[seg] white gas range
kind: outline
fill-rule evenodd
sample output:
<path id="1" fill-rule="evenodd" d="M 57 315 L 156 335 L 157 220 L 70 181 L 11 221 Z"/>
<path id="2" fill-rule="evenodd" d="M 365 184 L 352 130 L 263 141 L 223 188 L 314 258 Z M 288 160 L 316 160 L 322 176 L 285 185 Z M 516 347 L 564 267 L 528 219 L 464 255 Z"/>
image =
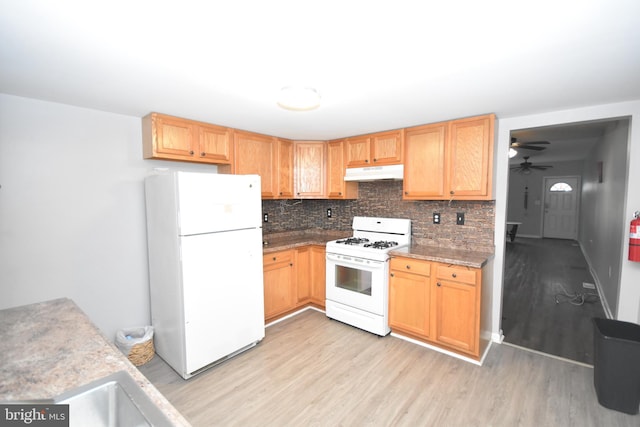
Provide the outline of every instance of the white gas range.
<path id="1" fill-rule="evenodd" d="M 389 252 L 411 244 L 411 223 L 410 219 L 367 217 L 354 217 L 352 225 L 353 237 L 328 242 L 326 246 L 326 313 L 329 317 L 382 336 L 387 335 L 390 331 L 388 324 L 388 292 Z"/>

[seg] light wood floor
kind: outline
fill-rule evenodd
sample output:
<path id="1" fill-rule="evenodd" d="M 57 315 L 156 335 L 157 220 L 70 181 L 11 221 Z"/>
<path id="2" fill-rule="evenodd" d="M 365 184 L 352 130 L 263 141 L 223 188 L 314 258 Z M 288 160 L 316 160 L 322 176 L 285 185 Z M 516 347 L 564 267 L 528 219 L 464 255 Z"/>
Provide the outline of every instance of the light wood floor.
<path id="1" fill-rule="evenodd" d="M 309 310 L 268 328 L 265 339 L 256 347 L 187 381 L 183 380 L 158 357 L 139 368 L 194 426 L 507 426 L 639 426 L 640 418 L 605 409 L 598 404 L 593 385 L 593 370 L 587 367 L 503 345 L 494 344 L 484 364 L 480 367 L 390 336 L 380 337 L 327 318 L 323 313 Z"/>
<path id="2" fill-rule="evenodd" d="M 597 297 L 588 296 L 587 303 L 580 306 L 573 305 L 567 302 L 568 298 L 558 297 L 560 304 L 556 304 L 556 295 L 563 292 L 563 287 L 569 294 L 582 293 L 597 294 L 597 290 L 583 289 L 582 282 L 594 283 L 586 261 L 577 243 L 573 240 L 551 239 L 517 238 L 514 242 L 508 242 L 506 250 L 502 316 L 502 327 L 506 342 L 592 365 L 593 361 L 593 317 L 606 317 L 601 303 Z"/>

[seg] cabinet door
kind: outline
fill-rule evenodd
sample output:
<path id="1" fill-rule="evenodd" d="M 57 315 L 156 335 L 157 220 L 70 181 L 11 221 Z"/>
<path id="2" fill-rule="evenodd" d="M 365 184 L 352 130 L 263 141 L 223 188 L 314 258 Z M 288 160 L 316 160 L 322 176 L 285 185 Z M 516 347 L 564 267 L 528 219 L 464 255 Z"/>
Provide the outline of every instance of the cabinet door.
<path id="1" fill-rule="evenodd" d="M 390 262 L 389 299 L 389 322 L 391 328 L 401 332 L 406 332 L 422 338 L 430 338 L 430 301 L 431 287 L 430 278 L 431 262 L 400 257 L 393 257 Z"/>
<path id="2" fill-rule="evenodd" d="M 336 141 L 330 141 L 327 145 L 327 185 L 326 189 L 328 198 L 335 199 L 350 199 L 357 198 L 358 190 L 358 184 L 355 182 L 344 182 L 345 171 L 344 140 L 338 140 Z"/>
<path id="3" fill-rule="evenodd" d="M 451 197 L 457 199 L 471 199 L 476 200 L 491 199 L 491 179 L 493 155 L 493 130 L 494 116 L 490 115 L 477 118 L 465 119 L 453 121 L 450 126 L 449 159 L 449 173 L 448 184 Z"/>
<path id="4" fill-rule="evenodd" d="M 246 174 L 257 174 L 261 176 L 262 198 L 275 198 L 276 194 L 276 181 L 275 174 L 277 169 L 275 161 L 276 153 L 276 142 L 274 138 L 268 137 L 261 135 L 244 132 L 234 132 L 235 157 L 236 167 L 234 173 L 239 175 Z"/>
<path id="5" fill-rule="evenodd" d="M 326 283 L 326 252 L 324 246 L 311 246 L 310 272 L 311 294 L 310 295 L 312 302 L 322 307 L 325 307 Z"/>
<path id="6" fill-rule="evenodd" d="M 263 256 L 264 288 L 265 319 L 268 320 L 278 315 L 286 312 L 292 309 L 295 305 L 295 282 L 293 264 L 293 255 L 292 251 L 286 251 L 269 254 Z"/>
<path id="7" fill-rule="evenodd" d="M 195 155 L 195 127 L 193 122 L 178 118 L 154 114 L 152 117 L 152 125 L 155 129 L 155 152 L 160 155 L 178 156 L 193 159 Z"/>
<path id="8" fill-rule="evenodd" d="M 311 296 L 311 248 L 307 246 L 303 247 L 297 248 L 296 253 L 296 263 L 297 291 L 297 295 L 296 300 L 299 305 L 307 302 Z"/>
<path id="9" fill-rule="evenodd" d="M 478 351 L 478 333 L 476 301 L 476 286 L 442 279 L 436 279 L 435 292 L 435 335 L 434 339 L 438 342 L 459 350 L 475 355 Z"/>
<path id="10" fill-rule="evenodd" d="M 323 142 L 309 142 L 295 141 L 295 178 L 294 182 L 296 198 L 325 198 L 325 156 L 326 144 Z"/>
<path id="11" fill-rule="evenodd" d="M 293 142 L 289 140 L 278 139 L 277 143 L 278 147 L 277 152 L 278 150 L 278 175 L 277 184 L 278 190 L 277 194 L 279 198 L 293 198 L 294 184 L 294 157 Z"/>
<path id="12" fill-rule="evenodd" d="M 371 135 L 371 156 L 373 165 L 379 165 L 402 164 L 402 131 L 395 131 L 391 132 L 387 132 Z"/>
<path id="13" fill-rule="evenodd" d="M 197 128 L 198 134 L 199 149 L 197 154 L 201 158 L 209 160 L 213 163 L 226 164 L 230 164 L 232 160 L 232 143 L 229 129 L 210 125 L 198 124 Z"/>
<path id="14" fill-rule="evenodd" d="M 405 155 L 403 190 L 403 199 L 411 200 L 430 199 L 438 199 L 443 198 L 445 191 L 445 146 L 447 134 L 447 124 L 437 124 L 413 128 L 406 130 L 404 143 Z"/>
<path id="15" fill-rule="evenodd" d="M 362 137 L 348 138 L 345 143 L 346 145 L 346 167 L 359 167 L 372 166 L 369 161 L 370 157 L 370 138 L 368 137 Z"/>

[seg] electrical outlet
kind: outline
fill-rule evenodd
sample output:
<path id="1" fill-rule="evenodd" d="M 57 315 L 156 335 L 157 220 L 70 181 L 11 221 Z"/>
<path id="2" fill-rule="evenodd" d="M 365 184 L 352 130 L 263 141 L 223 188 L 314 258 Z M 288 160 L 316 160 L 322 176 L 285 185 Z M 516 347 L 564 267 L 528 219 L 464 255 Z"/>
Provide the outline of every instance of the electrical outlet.
<path id="1" fill-rule="evenodd" d="M 332 218 L 332 210 L 331 208 L 327 208 L 326 212 L 327 218 Z"/>
<path id="2" fill-rule="evenodd" d="M 459 225 L 464 225 L 465 219 L 465 214 L 462 212 L 458 212 L 456 215 L 456 224 Z"/>
<path id="3" fill-rule="evenodd" d="M 433 224 L 440 224 L 440 213 L 435 213 L 434 211 L 433 216 Z"/>
<path id="4" fill-rule="evenodd" d="M 263 219 L 265 223 L 268 223 L 269 221 L 268 217 L 268 213 L 264 213 L 264 219 Z"/>

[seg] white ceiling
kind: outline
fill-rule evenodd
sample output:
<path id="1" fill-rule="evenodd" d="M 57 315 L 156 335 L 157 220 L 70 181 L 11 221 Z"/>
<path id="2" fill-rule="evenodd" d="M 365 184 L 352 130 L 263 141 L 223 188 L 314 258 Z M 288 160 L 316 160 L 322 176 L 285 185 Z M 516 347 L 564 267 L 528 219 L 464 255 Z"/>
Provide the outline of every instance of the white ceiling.
<path id="1" fill-rule="evenodd" d="M 98 1 L 0 0 L 0 92 L 141 117 L 153 111 L 294 139 L 329 139 L 492 112 L 503 118 L 590 105 L 640 99 L 640 0 L 441 1 L 337 0 L 206 1 L 124 0 Z M 322 95 L 322 105 L 314 111 L 294 112 L 278 108 L 275 98 L 280 87 L 297 83 L 315 87 Z"/>

